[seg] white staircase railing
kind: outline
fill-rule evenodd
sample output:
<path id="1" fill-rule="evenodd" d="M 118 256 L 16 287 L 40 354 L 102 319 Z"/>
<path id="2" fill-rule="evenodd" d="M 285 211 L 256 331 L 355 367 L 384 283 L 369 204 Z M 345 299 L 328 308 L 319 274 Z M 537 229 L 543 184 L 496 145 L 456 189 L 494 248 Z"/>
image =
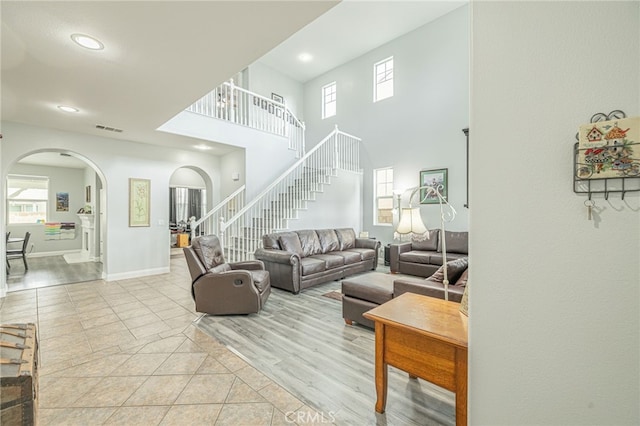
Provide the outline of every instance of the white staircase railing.
<path id="1" fill-rule="evenodd" d="M 217 233 L 223 244 L 227 261 L 233 262 L 253 259 L 253 255 L 256 249 L 262 246 L 262 235 L 269 233 L 288 229 L 288 220 L 296 218 L 299 210 L 306 208 L 307 202 L 315 198 L 315 193 L 322 191 L 324 185 L 330 183 L 331 176 L 335 176 L 338 169 L 356 172 L 361 172 L 359 159 L 360 139 L 338 130 L 337 125 L 335 130 L 308 152 L 304 157 L 300 159 L 228 221 L 221 220 Z"/>
<path id="2" fill-rule="evenodd" d="M 223 200 L 209 212 L 199 220 L 195 221 L 190 224 L 191 234 L 192 238 L 198 235 L 204 235 L 215 234 L 217 226 L 221 219 L 228 218 L 233 216 L 244 207 L 245 193 L 245 185 L 243 185 Z"/>
<path id="3" fill-rule="evenodd" d="M 296 151 L 298 159 L 305 153 L 305 125 L 293 113 L 287 106 L 285 102 L 279 102 L 265 97 L 242 88 L 235 85 L 232 78 L 229 82 L 225 82 L 186 109 L 187 111 L 249 127 L 288 138 L 288 148 Z"/>

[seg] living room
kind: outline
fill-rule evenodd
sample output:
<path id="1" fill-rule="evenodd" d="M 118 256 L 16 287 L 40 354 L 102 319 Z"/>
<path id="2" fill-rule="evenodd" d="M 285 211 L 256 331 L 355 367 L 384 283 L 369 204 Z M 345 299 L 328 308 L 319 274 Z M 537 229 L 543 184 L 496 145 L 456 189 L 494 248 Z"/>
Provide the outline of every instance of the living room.
<path id="1" fill-rule="evenodd" d="M 606 3 L 502 3 L 475 2 L 468 12 L 472 27 L 469 122 L 458 125 L 425 127 L 420 135 L 383 134 L 388 144 L 375 148 L 390 156 L 402 140 L 412 140 L 403 153 L 406 159 L 426 155 L 415 151 L 427 134 L 449 127 L 435 139 L 448 145 L 460 140 L 459 156 L 464 156 L 461 128 L 471 126 L 469 207 L 470 252 L 473 264 L 470 324 L 470 420 L 477 424 L 557 423 L 638 423 L 638 408 L 630 409 L 638 398 L 638 271 L 628 259 L 638 258 L 638 197 L 631 193 L 624 197 L 596 198 L 598 221 L 588 221 L 584 199 L 568 190 L 571 179 L 571 148 L 577 126 L 588 122 L 592 113 L 622 109 L 630 116 L 638 115 L 638 4 L 634 2 Z M 146 175 L 168 182 L 167 173 L 157 171 L 171 163 L 169 150 L 157 149 L 165 158 L 140 146 L 102 137 L 97 142 L 109 144 L 102 151 L 134 152 L 136 159 L 158 158 L 140 169 L 136 161 L 123 165 L 103 161 L 108 172 L 122 177 L 113 187 L 114 194 L 127 192 L 126 177 Z M 10 138 L 13 128 L 24 131 L 20 151 L 27 152 L 42 148 L 32 141 L 38 138 L 52 145 L 74 149 L 86 142 L 87 137 L 3 123 L 2 172 L 18 156 Z M 396 172 L 408 174 L 407 186 L 414 185 L 420 169 L 445 162 L 419 158 Z M 608 51 L 612 57 L 629 57 L 634 59 L 614 68 L 607 62 L 584 65 L 592 51 Z M 144 230 L 130 249 L 138 254 L 162 241 Z M 461 182 L 465 166 L 453 166 L 458 184 L 452 178 L 451 197 L 462 197 L 466 187 Z M 369 232 L 382 240 L 390 228 L 373 228 L 372 206 L 363 208 L 363 223 L 372 226 Z M 603 281 L 623 288 L 624 299 L 602 290 Z M 150 271 L 168 264 L 168 254 L 166 261 L 140 259 Z M 382 120 L 377 116 L 357 130 L 345 129 L 367 140 L 366 125 Z M 127 236 L 113 235 L 112 246 L 125 247 L 131 243 Z M 584 259 L 598 259 L 600 268 L 579 268 Z M 518 274 L 495 274 L 507 265 L 518 265 Z M 584 24 L 596 16 L 600 25 L 588 27 Z M 189 163 L 204 162 L 203 156 L 194 154 Z M 116 224 L 126 229 L 126 219 L 122 213 Z M 543 163 L 538 167 L 530 159 L 543 157 Z M 387 165 L 370 162 L 369 170 Z M 622 45 L 612 34 L 624 34 Z M 419 121 L 432 114 L 420 114 L 413 119 Z M 319 102 L 304 112 L 310 115 Z M 426 223 L 433 222 L 425 209 Z M 365 180 L 365 194 L 372 193 Z M 602 360 L 617 359 L 615 365 Z"/>

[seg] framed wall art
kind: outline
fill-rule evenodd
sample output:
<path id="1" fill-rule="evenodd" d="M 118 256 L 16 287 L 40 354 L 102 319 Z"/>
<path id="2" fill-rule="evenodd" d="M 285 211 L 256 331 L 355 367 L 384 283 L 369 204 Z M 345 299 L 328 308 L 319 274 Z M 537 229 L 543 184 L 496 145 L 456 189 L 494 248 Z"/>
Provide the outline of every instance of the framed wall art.
<path id="1" fill-rule="evenodd" d="M 59 212 L 65 212 L 69 211 L 69 193 L 67 192 L 60 192 L 56 193 L 56 211 Z"/>
<path id="2" fill-rule="evenodd" d="M 129 178 L 129 227 L 150 227 L 150 180 L 145 179 Z"/>
<path id="3" fill-rule="evenodd" d="M 440 169 L 424 170 L 420 171 L 420 186 L 431 186 L 437 188 L 441 186 L 440 191 L 444 199 L 448 200 L 448 169 L 444 168 L 445 169 Z M 420 204 L 438 204 L 439 202 L 438 198 L 435 194 L 429 193 L 425 188 L 420 191 Z"/>

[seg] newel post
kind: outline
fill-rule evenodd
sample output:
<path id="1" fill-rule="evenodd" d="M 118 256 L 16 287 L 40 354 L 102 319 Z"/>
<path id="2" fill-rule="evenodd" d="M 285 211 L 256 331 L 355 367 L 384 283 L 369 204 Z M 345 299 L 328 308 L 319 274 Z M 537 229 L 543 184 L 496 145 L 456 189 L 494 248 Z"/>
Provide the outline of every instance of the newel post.
<path id="1" fill-rule="evenodd" d="M 236 122 L 235 118 L 236 110 L 235 112 L 236 91 L 234 81 L 232 77 L 230 80 L 230 90 L 231 92 L 228 101 L 228 107 L 230 110 L 230 121 L 232 122 Z"/>

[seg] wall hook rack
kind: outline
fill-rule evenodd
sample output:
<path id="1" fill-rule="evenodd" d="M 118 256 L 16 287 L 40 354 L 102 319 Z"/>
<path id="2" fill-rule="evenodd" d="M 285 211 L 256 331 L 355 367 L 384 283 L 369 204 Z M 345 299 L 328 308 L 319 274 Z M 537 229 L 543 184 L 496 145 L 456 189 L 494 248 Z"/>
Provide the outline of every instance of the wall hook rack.
<path id="1" fill-rule="evenodd" d="M 626 134 L 633 128 L 636 135 L 640 132 L 637 128 L 640 124 L 640 118 L 628 119 L 622 110 L 613 110 L 609 114 L 597 113 L 592 116 L 589 124 L 581 126 L 580 131 L 576 135 L 573 157 L 573 191 L 578 194 L 587 194 L 589 201 L 594 194 L 603 194 L 606 201 L 611 193 L 619 193 L 623 201 L 627 192 L 640 192 L 640 141 Z"/>

